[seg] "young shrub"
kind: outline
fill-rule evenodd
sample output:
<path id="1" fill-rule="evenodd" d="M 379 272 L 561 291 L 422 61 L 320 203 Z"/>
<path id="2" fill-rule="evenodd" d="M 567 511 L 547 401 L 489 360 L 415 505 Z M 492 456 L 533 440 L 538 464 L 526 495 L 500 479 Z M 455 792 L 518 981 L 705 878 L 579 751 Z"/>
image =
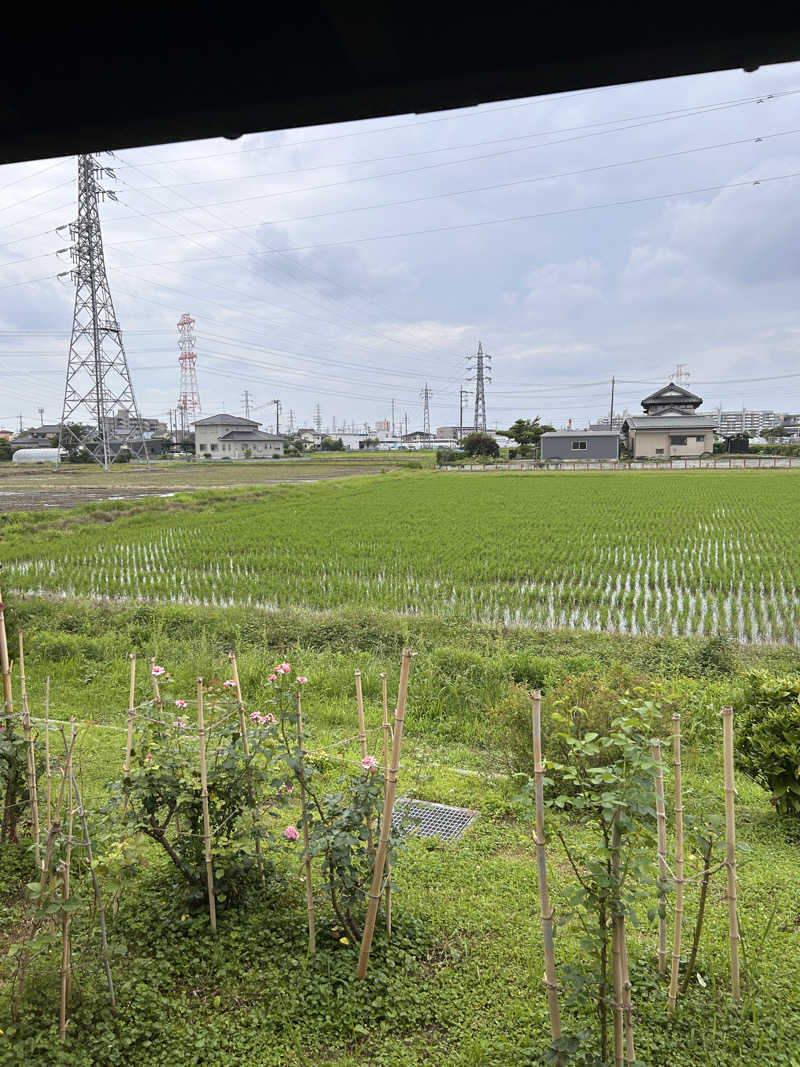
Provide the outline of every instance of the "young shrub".
<path id="1" fill-rule="evenodd" d="M 763 672 L 752 672 L 746 679 L 744 694 L 736 715 L 736 766 L 772 794 L 771 802 L 781 816 L 800 818 L 800 676 L 775 677 Z"/>

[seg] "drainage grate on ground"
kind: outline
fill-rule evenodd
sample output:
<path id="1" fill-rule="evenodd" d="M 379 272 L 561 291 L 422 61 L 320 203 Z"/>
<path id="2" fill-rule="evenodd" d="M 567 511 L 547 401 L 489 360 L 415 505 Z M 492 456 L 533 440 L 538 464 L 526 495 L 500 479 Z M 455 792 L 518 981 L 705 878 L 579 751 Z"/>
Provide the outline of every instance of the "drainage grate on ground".
<path id="1" fill-rule="evenodd" d="M 402 826 L 421 837 L 439 836 L 444 840 L 457 840 L 477 817 L 477 811 L 408 798 L 403 798 L 396 802 L 392 820 L 394 826 Z"/>

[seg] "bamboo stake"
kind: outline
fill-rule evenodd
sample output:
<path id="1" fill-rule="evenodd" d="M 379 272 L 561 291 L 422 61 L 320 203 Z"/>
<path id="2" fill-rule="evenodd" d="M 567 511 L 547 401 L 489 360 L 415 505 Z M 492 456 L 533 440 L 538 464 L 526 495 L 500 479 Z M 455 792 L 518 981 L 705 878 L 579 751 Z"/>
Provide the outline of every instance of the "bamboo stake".
<path id="1" fill-rule="evenodd" d="M 678 993 L 678 978 L 681 944 L 684 885 L 683 870 L 684 866 L 683 831 L 682 783 L 681 772 L 681 740 L 680 713 L 675 713 L 672 718 L 673 739 L 675 828 L 676 844 L 676 896 L 671 971 L 667 1010 L 668 1018 L 674 1009 Z"/>
<path id="2" fill-rule="evenodd" d="M 123 776 L 127 777 L 130 771 L 135 714 L 136 653 L 129 653 L 130 665 L 129 706 L 127 728 L 126 749 L 123 767 Z M 124 817 L 126 812 L 129 798 L 127 793 L 124 794 L 122 808 L 122 816 Z M 151 659 L 151 669 L 154 661 Z"/>
<path id="3" fill-rule="evenodd" d="M 392 750 L 391 763 L 387 777 L 386 802 L 382 822 L 377 854 L 373 867 L 373 878 L 368 896 L 369 901 L 360 950 L 357 972 L 357 981 L 365 978 L 373 939 L 378 906 L 382 892 L 383 875 L 387 857 L 395 798 L 403 733 L 410 665 L 412 654 L 409 649 L 403 649 Z"/>
<path id="4" fill-rule="evenodd" d="M 4 605 L 0 590 L 0 669 L 2 673 L 3 699 L 6 729 L 9 740 L 14 736 L 13 712 L 13 694 L 11 680 L 11 668 L 9 660 Z M 0 831 L 0 843 L 16 842 L 16 785 L 14 774 L 11 773 L 6 787 L 2 827 Z"/>
<path id="5" fill-rule="evenodd" d="M 49 830 L 42 866 L 40 881 L 40 897 L 44 892 L 45 888 L 56 837 L 60 831 L 61 823 L 61 812 L 67 780 L 63 773 L 57 802 L 54 811 L 54 818 Z M 61 733 L 67 755 L 66 759 L 71 763 L 71 757 L 77 735 L 77 731 L 74 726 L 74 720 L 71 722 L 71 738 L 68 746 L 62 726 Z"/>
<path id="6" fill-rule="evenodd" d="M 627 1064 L 634 1064 L 636 1060 L 634 1037 L 632 994 L 628 962 L 626 929 L 624 915 L 621 921 L 621 958 L 624 1024 L 625 1028 L 625 1060 Z"/>
<path id="7" fill-rule="evenodd" d="M 246 710 L 242 698 L 238 667 L 235 653 L 231 652 L 228 657 L 231 664 L 239 717 L 239 721 L 243 752 L 248 765 L 248 778 L 250 797 L 251 811 L 254 824 L 253 831 L 259 877 L 263 888 L 265 885 L 265 876 L 263 862 L 261 838 L 258 823 L 258 810 L 256 802 L 255 791 L 250 763 L 250 751 L 246 719 Z"/>
<path id="8" fill-rule="evenodd" d="M 59 1036 L 62 1041 L 66 1038 L 67 1015 L 71 994 L 71 941 L 70 937 L 71 913 L 64 911 L 62 921 L 62 950 L 59 1028 Z M 70 895 L 70 874 L 73 820 L 72 780 L 72 745 L 67 752 L 64 776 L 66 783 L 67 805 L 67 824 L 66 855 L 63 865 L 62 900 L 66 905 Z M 71 739 L 74 738 L 74 720 L 71 726 Z"/>
<path id="9" fill-rule="evenodd" d="M 656 799 L 658 867 L 660 881 L 665 884 L 667 879 L 666 845 L 666 819 L 664 797 L 664 785 L 662 757 L 660 740 L 654 740 L 652 744 L 652 756 L 657 766 L 654 777 Z M 659 916 L 658 933 L 658 974 L 663 976 L 666 972 L 666 952 L 667 930 L 666 914 Z M 666 897 L 662 892 L 659 896 L 659 910 L 665 912 L 666 906 Z"/>
<path id="10" fill-rule="evenodd" d="M 381 672 L 382 693 L 383 729 L 383 765 L 385 790 L 384 797 L 383 819 L 385 818 L 387 809 L 386 800 L 386 792 L 388 785 L 388 768 L 390 733 L 390 729 L 388 717 L 388 700 L 387 677 L 386 672 Z M 387 940 L 391 939 L 392 928 L 391 899 L 391 864 L 387 856 L 386 867 L 385 907 Z"/>
<path id="11" fill-rule="evenodd" d="M 28 788 L 34 849 L 35 869 L 39 870 L 41 861 L 40 848 L 40 836 L 35 753 L 27 695 L 24 655 L 23 632 L 18 632 L 20 684 L 23 722 L 23 732 L 26 745 Z"/>
<path id="12" fill-rule="evenodd" d="M 612 903 L 612 965 L 614 1000 L 613 1006 L 614 1060 L 615 1067 L 623 1067 L 624 1058 L 623 1019 L 623 986 L 621 920 L 619 896 L 619 887 L 617 886 Z M 618 816 L 613 821 L 610 846 L 612 874 L 617 883 L 620 877 L 620 853 L 621 837 Z"/>
<path id="13" fill-rule="evenodd" d="M 360 669 L 354 671 L 356 690 L 359 735 L 362 761 L 367 758 L 367 741 L 361 675 Z M 367 827 L 368 833 L 368 850 L 370 855 L 374 855 L 375 849 L 372 821 L 370 820 Z"/>
<path id="14" fill-rule="evenodd" d="M 738 947 L 739 939 L 737 907 L 735 816 L 734 802 L 735 798 L 734 771 L 733 710 L 730 705 L 722 708 L 723 732 L 725 819 L 725 829 L 727 884 L 732 995 L 737 1002 L 741 996 Z"/>
<path id="15" fill-rule="evenodd" d="M 561 1037 L 561 1025 L 558 995 L 553 933 L 554 915 L 549 899 L 544 832 L 544 769 L 541 744 L 541 691 L 535 690 L 531 695 L 535 790 L 535 828 L 534 839 L 536 847 L 540 911 L 544 946 L 545 966 L 545 982 L 551 1033 L 554 1042 Z"/>
<path id="16" fill-rule="evenodd" d="M 97 877 L 93 862 L 93 855 L 86 814 L 83 804 L 77 781 L 73 773 L 71 773 L 71 781 L 75 796 L 77 811 L 82 823 L 85 847 L 87 852 L 87 860 L 91 875 L 96 903 L 101 936 L 101 958 L 104 967 L 112 1009 L 116 1007 L 115 995 L 109 959 L 105 910 Z"/>
<path id="17" fill-rule="evenodd" d="M 203 814 L 203 833 L 210 922 L 212 931 L 216 931 L 216 913 L 214 889 L 213 866 L 211 847 L 210 822 L 207 781 L 206 747 L 203 711 L 203 678 L 197 678 L 197 703 L 201 782 L 201 795 Z"/>
<path id="18" fill-rule="evenodd" d="M 45 747 L 46 769 L 47 791 L 47 825 L 50 826 L 51 822 L 51 811 L 52 771 L 50 758 L 49 725 L 50 683 L 50 676 L 48 675 L 46 679 L 45 708 Z"/>
<path id="19" fill-rule="evenodd" d="M 314 901 L 313 896 L 311 856 L 309 848 L 308 808 L 306 794 L 306 784 L 303 742 L 302 709 L 301 695 L 299 690 L 296 695 L 297 719 L 297 732 L 299 756 L 300 789 L 304 851 L 305 882 L 308 917 L 309 941 L 309 954 L 314 955 L 316 951 Z"/>

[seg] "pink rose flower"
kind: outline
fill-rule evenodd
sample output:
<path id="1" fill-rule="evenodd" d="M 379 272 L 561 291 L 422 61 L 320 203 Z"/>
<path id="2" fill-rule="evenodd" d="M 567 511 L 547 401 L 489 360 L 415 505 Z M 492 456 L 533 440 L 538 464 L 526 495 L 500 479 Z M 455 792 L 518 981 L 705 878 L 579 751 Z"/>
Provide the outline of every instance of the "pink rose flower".
<path id="1" fill-rule="evenodd" d="M 177 708 L 182 709 L 186 709 L 188 706 L 188 702 L 181 699 L 177 699 L 174 703 Z"/>
<path id="2" fill-rule="evenodd" d="M 277 680 L 277 674 L 273 673 L 269 675 L 269 681 L 273 682 Z"/>
<path id="3" fill-rule="evenodd" d="M 152 668 L 151 673 L 153 677 L 159 677 L 167 673 L 163 666 L 155 665 Z"/>
<path id="4" fill-rule="evenodd" d="M 236 684 L 234 680 L 230 679 L 223 682 L 223 687 L 228 689 L 235 688 Z"/>
<path id="5" fill-rule="evenodd" d="M 376 757 L 372 756 L 367 756 L 360 761 L 362 767 L 372 773 L 376 771 L 378 765 Z"/>
<path id="6" fill-rule="evenodd" d="M 153 759 L 153 755 L 150 753 L 148 753 L 145 758 L 149 761 Z"/>
<path id="7" fill-rule="evenodd" d="M 260 722 L 261 716 L 257 711 L 253 711 L 249 717 L 252 722 Z"/>
<path id="8" fill-rule="evenodd" d="M 173 721 L 172 726 L 186 730 L 187 726 L 186 722 L 181 719 L 176 719 L 178 720 Z"/>
<path id="9" fill-rule="evenodd" d="M 284 837 L 290 842 L 294 842 L 298 840 L 299 836 L 298 830 L 293 826 L 291 825 L 286 827 L 284 831 Z"/>
<path id="10" fill-rule="evenodd" d="M 298 676 L 295 681 L 299 684 L 305 684 L 308 682 L 308 678 L 304 676 Z"/>

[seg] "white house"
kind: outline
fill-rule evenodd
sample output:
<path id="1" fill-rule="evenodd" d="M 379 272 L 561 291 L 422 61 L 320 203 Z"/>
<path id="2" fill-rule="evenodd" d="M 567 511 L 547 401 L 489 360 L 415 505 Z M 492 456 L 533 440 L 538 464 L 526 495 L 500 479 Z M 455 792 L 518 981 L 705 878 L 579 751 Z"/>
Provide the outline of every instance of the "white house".
<path id="1" fill-rule="evenodd" d="M 238 460 L 250 458 L 278 458 L 284 456 L 284 441 L 280 436 L 263 432 L 259 429 L 261 423 L 233 415 L 219 414 L 196 421 L 193 425 L 195 433 L 195 452 L 198 457 L 210 459 L 225 459 Z"/>

